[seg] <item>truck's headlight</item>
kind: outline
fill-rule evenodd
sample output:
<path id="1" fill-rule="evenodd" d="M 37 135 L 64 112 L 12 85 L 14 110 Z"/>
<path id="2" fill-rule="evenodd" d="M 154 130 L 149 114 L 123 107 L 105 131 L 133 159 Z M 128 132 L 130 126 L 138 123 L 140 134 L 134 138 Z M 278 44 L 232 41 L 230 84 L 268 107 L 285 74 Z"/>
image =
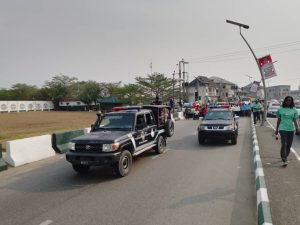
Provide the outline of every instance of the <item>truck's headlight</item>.
<path id="1" fill-rule="evenodd" d="M 103 144 L 102 149 L 103 152 L 109 152 L 114 151 L 119 149 L 119 143 L 115 143 L 111 144 Z"/>
<path id="2" fill-rule="evenodd" d="M 68 149 L 73 150 L 74 152 L 75 148 L 75 143 L 71 142 L 69 142 L 68 145 Z"/>
<path id="3" fill-rule="evenodd" d="M 232 125 L 227 125 L 229 126 L 224 126 L 224 130 L 234 130 L 234 126 Z"/>
<path id="4" fill-rule="evenodd" d="M 198 128 L 200 128 L 200 130 L 205 130 L 205 126 L 202 125 Z"/>

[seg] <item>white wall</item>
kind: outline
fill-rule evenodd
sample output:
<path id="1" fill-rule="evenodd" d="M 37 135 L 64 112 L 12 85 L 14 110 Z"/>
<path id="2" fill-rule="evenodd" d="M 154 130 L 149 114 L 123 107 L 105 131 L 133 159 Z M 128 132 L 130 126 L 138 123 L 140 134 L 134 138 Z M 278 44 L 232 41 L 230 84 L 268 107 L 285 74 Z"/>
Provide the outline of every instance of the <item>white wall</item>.
<path id="1" fill-rule="evenodd" d="M 54 109 L 54 106 L 52 102 L 50 101 L 0 101 L 0 112 L 11 112 L 30 111 L 46 111 Z"/>

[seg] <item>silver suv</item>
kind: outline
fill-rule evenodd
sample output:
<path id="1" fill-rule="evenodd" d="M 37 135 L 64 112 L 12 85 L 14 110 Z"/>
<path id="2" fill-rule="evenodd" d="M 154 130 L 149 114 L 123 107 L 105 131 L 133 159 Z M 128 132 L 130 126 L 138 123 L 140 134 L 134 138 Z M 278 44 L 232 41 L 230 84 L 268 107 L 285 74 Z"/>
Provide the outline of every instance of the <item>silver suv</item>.
<path id="1" fill-rule="evenodd" d="M 199 144 L 204 144 L 205 140 L 209 138 L 222 137 L 228 140 L 231 140 L 231 144 L 235 145 L 237 143 L 238 129 L 238 119 L 239 117 L 234 115 L 233 112 L 228 109 L 220 108 L 216 108 L 214 109 L 210 109 L 209 111 L 204 118 L 200 118 L 200 123 L 198 127 L 198 138 Z"/>

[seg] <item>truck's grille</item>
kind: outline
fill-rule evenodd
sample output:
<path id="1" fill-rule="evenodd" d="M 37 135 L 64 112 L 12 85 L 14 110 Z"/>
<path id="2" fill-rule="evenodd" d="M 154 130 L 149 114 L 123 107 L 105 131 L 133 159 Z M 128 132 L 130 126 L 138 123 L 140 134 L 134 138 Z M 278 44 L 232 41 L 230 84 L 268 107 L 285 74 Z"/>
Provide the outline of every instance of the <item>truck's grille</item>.
<path id="1" fill-rule="evenodd" d="M 102 144 L 75 144 L 75 151 L 80 152 L 101 152 L 102 150 Z"/>
<path id="2" fill-rule="evenodd" d="M 224 126 L 207 126 L 208 129 L 215 130 L 223 130 L 224 128 Z"/>

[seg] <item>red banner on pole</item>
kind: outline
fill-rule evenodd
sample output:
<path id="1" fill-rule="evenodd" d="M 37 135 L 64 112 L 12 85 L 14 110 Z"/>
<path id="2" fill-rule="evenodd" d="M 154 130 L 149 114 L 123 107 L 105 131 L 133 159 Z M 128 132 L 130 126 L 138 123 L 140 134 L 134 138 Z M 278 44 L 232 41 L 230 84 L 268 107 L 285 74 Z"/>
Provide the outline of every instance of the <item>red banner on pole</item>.
<path id="1" fill-rule="evenodd" d="M 272 77 L 277 76 L 272 60 L 271 56 L 269 55 L 263 57 L 258 59 L 258 62 L 263 73 L 264 79 L 267 79 Z"/>

